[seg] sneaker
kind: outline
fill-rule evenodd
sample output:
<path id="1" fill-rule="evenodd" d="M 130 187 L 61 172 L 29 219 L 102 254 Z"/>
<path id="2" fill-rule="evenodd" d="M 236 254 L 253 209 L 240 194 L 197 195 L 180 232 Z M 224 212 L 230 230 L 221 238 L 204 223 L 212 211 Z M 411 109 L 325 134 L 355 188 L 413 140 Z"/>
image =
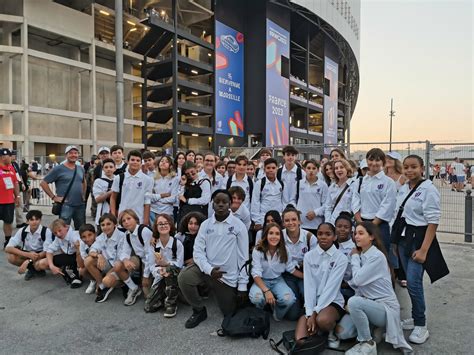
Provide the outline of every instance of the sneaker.
<path id="1" fill-rule="evenodd" d="M 96 282 L 95 280 L 91 280 L 86 290 L 85 291 L 86 294 L 93 294 L 95 292 L 96 288 Z"/>
<path id="2" fill-rule="evenodd" d="M 333 330 L 331 330 L 328 335 L 328 348 L 333 349 L 338 349 L 340 345 L 340 341 L 338 337 L 335 335 Z"/>
<path id="3" fill-rule="evenodd" d="M 30 280 L 36 276 L 36 272 L 33 270 L 27 269 L 25 274 L 24 279 L 25 281 L 29 281 Z"/>
<path id="4" fill-rule="evenodd" d="M 99 287 L 98 291 L 97 296 L 95 300 L 96 303 L 101 303 L 105 302 L 112 291 L 113 290 L 113 286 L 112 288 L 108 288 L 100 289 Z"/>
<path id="5" fill-rule="evenodd" d="M 203 321 L 208 318 L 207 317 L 207 311 L 205 307 L 204 306 L 202 310 L 197 310 L 193 309 L 193 313 L 190 318 L 186 321 L 185 326 L 185 328 L 189 329 L 193 328 L 197 326 Z"/>
<path id="6" fill-rule="evenodd" d="M 5 240 L 3 245 L 3 249 L 5 249 L 8 244 L 9 241 L 11 237 L 5 237 Z"/>
<path id="7" fill-rule="evenodd" d="M 429 332 L 426 326 L 415 326 L 412 332 L 409 337 L 409 341 L 416 344 L 423 344 L 429 337 Z"/>
<path id="8" fill-rule="evenodd" d="M 403 330 L 413 330 L 415 327 L 414 323 L 414 319 L 413 318 L 409 318 L 401 321 L 401 325 Z"/>
<path id="9" fill-rule="evenodd" d="M 71 286 L 69 286 L 73 289 L 80 288 L 82 285 L 82 280 L 78 279 L 80 278 L 76 278 L 71 281 Z"/>
<path id="10" fill-rule="evenodd" d="M 167 306 L 164 313 L 164 317 L 169 318 L 171 318 L 175 316 L 177 312 L 177 307 L 176 305 L 174 306 Z"/>
<path id="11" fill-rule="evenodd" d="M 377 350 L 376 345 L 374 341 L 370 342 L 364 342 L 356 344 L 356 345 L 344 353 L 347 355 L 377 355 Z"/>
<path id="12" fill-rule="evenodd" d="M 142 291 L 138 286 L 137 288 L 128 290 L 127 297 L 124 302 L 124 305 L 129 306 L 135 304 L 137 298 L 142 292 Z"/>

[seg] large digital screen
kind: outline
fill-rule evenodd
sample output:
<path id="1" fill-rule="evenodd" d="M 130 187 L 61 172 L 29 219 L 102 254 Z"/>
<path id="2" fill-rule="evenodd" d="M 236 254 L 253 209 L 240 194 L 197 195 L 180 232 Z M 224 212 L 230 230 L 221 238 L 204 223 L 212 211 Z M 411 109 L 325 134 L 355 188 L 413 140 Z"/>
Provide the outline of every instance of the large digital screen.
<path id="1" fill-rule="evenodd" d="M 290 47 L 289 32 L 284 29 L 267 18 L 266 25 L 266 146 L 279 146 L 289 144 L 289 53 Z"/>
<path id="2" fill-rule="evenodd" d="M 228 26 L 216 20 L 215 81 L 215 105 L 216 133 L 226 135 L 238 136 L 242 137 L 244 134 L 244 35 Z"/>
<path id="3" fill-rule="evenodd" d="M 330 84 L 324 95 L 324 123 L 323 127 L 324 133 L 324 144 L 330 146 L 325 148 L 325 153 L 329 153 L 331 149 L 331 145 L 337 145 L 338 128 L 338 124 L 337 120 L 338 116 L 338 64 L 326 56 L 324 59 L 324 68 L 325 82 Z"/>

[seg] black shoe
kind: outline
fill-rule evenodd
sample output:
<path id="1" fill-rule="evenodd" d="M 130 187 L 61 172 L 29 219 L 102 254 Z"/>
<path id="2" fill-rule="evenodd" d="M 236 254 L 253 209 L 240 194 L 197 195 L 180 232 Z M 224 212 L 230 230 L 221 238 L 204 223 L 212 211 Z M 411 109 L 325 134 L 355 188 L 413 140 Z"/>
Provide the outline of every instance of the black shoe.
<path id="1" fill-rule="evenodd" d="M 25 281 L 29 281 L 30 280 L 36 276 L 36 271 L 29 269 L 28 268 L 25 274 L 24 279 Z"/>
<path id="2" fill-rule="evenodd" d="M 101 303 L 102 303 L 106 301 L 111 292 L 112 292 L 113 288 L 108 288 L 100 289 L 99 287 L 97 296 L 94 302 Z"/>
<path id="3" fill-rule="evenodd" d="M 20 228 L 27 226 L 27 224 L 25 223 L 21 223 L 23 224 L 17 224 L 16 227 L 17 229 Z"/>
<path id="4" fill-rule="evenodd" d="M 46 272 L 45 270 L 41 270 L 36 272 L 37 274 L 37 276 L 42 277 L 46 276 Z"/>
<path id="5" fill-rule="evenodd" d="M 82 280 L 80 278 L 76 278 L 71 281 L 71 286 L 69 286 L 73 289 L 80 288 L 82 285 Z"/>
<path id="6" fill-rule="evenodd" d="M 3 249 L 5 249 L 11 237 L 7 237 L 6 235 L 3 247 Z"/>
<path id="7" fill-rule="evenodd" d="M 197 310 L 193 309 L 193 313 L 191 317 L 187 320 L 185 324 L 185 328 L 189 329 L 193 328 L 197 326 L 203 321 L 207 319 L 207 311 L 205 307 L 204 306 L 202 310 Z"/>

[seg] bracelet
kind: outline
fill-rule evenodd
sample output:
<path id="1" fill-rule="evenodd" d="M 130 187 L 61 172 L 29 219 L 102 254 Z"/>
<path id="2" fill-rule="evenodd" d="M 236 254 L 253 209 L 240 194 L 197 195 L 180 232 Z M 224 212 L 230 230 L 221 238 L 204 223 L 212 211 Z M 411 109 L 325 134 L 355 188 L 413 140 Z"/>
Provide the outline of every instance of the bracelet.
<path id="1" fill-rule="evenodd" d="M 269 289 L 268 288 L 267 290 L 262 292 L 265 294 L 271 290 Z"/>

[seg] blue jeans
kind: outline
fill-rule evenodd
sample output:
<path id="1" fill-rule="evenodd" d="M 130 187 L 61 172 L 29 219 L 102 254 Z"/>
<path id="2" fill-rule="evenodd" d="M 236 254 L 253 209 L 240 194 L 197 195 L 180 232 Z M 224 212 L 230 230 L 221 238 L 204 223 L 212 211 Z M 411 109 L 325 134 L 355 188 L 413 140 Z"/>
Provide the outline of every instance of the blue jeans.
<path id="1" fill-rule="evenodd" d="M 398 261 L 398 257 L 394 255 L 393 251 L 391 249 L 391 238 L 390 227 L 388 223 L 387 222 L 383 222 L 378 226 L 381 234 L 383 243 L 387 253 L 388 257 L 389 264 L 395 269 L 399 268 Z"/>
<path id="2" fill-rule="evenodd" d="M 276 317 L 281 320 L 284 318 L 288 311 L 295 302 L 296 300 L 295 296 L 293 292 L 288 286 L 282 276 L 274 279 L 262 279 L 267 287 L 272 293 L 276 299 L 275 312 Z M 249 298 L 252 303 L 257 307 L 263 309 L 266 303 L 265 296 L 260 288 L 254 283 L 250 289 L 249 294 Z"/>
<path id="3" fill-rule="evenodd" d="M 401 262 L 406 274 L 407 286 L 412 305 L 412 317 L 413 317 L 415 326 L 426 326 L 426 320 L 425 311 L 426 309 L 423 285 L 423 279 L 424 269 L 422 264 L 418 263 L 411 258 L 411 254 L 415 251 L 415 245 L 413 244 L 411 250 L 407 250 L 402 240 L 398 247 Z"/>
<path id="4" fill-rule="evenodd" d="M 285 272 L 283 275 L 284 280 L 293 292 L 296 298 L 296 300 L 290 309 L 287 314 L 287 318 L 290 320 L 298 320 L 304 313 L 303 306 L 304 308 L 304 283 L 303 279 L 300 279 L 291 274 Z"/>
<path id="5" fill-rule="evenodd" d="M 348 302 L 348 309 L 350 313 L 345 315 L 338 324 L 337 336 L 343 340 L 352 338 L 356 336 L 359 342 L 372 340 L 372 338 L 370 326 L 373 325 L 377 327 L 386 327 L 386 311 L 383 304 L 360 296 L 352 296 Z"/>
<path id="6" fill-rule="evenodd" d="M 66 224 L 69 225 L 71 224 L 71 218 L 74 222 L 74 226 L 75 230 L 77 230 L 84 224 L 85 224 L 86 219 L 85 212 L 86 207 L 85 204 L 78 206 L 70 206 L 65 204 L 64 206 L 63 204 L 61 211 L 60 218 L 65 221 Z"/>

